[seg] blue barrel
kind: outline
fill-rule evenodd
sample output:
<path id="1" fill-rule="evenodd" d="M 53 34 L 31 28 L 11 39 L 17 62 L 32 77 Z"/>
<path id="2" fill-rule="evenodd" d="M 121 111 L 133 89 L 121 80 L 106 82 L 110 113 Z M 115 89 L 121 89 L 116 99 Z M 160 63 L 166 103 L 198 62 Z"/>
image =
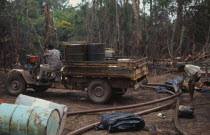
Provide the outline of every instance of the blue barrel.
<path id="1" fill-rule="evenodd" d="M 56 110 L 37 107 L 19 105 L 5 104 L 0 104 L 0 134 L 7 135 L 56 135 L 59 133 L 59 129 L 60 119 L 59 112 Z"/>
<path id="2" fill-rule="evenodd" d="M 63 130 L 64 130 L 65 126 L 66 119 L 67 107 L 66 105 L 60 104 L 59 104 L 45 100 L 37 98 L 31 97 L 26 95 L 20 94 L 17 98 L 15 104 L 18 105 L 23 105 L 28 106 L 39 107 L 46 108 L 55 109 L 59 111 L 60 117 L 61 119 L 60 124 L 59 135 L 61 135 Z"/>
<path id="3" fill-rule="evenodd" d="M 10 120 L 13 114 L 13 113 L 17 106 L 15 105 L 0 104 L 0 134 L 2 134 L 9 135 L 10 133 Z"/>

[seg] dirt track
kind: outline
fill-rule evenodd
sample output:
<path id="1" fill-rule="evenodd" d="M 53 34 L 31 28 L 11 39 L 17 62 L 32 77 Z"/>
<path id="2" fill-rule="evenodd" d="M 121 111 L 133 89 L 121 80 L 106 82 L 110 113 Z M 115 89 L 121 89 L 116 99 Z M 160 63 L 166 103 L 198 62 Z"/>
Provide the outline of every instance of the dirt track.
<path id="1" fill-rule="evenodd" d="M 49 89 L 47 92 L 41 93 L 34 92 L 33 90 L 29 90 L 24 94 L 36 97 L 67 105 L 69 107 L 68 110 L 73 112 L 74 111 L 91 109 L 125 105 L 142 102 L 144 102 L 156 99 L 167 96 L 167 94 L 160 94 L 148 89 L 141 89 L 137 90 L 129 89 L 127 93 L 121 98 L 116 98 L 112 100 L 107 104 L 103 105 L 98 105 L 91 102 L 87 97 L 86 92 L 80 91 L 70 91 L 62 89 Z M 200 93 L 196 92 L 194 97 L 194 101 L 190 103 L 188 93 L 184 93 L 181 97 L 181 104 L 186 105 L 192 105 L 195 109 L 195 115 L 196 115 L 194 119 L 180 119 L 181 124 L 184 128 L 190 135 L 210 135 L 210 94 Z M 140 134 L 145 135 L 149 134 L 156 135 L 175 135 L 179 134 L 175 128 L 173 122 L 174 105 L 170 108 L 157 112 L 142 116 L 145 119 L 146 125 L 150 126 L 153 125 L 158 129 L 154 132 L 140 131 L 136 132 L 132 132 L 116 133 L 118 135 L 136 135 Z M 84 115 L 78 115 L 72 116 L 67 119 L 66 128 L 63 134 L 65 134 L 69 132 L 79 128 L 95 122 L 100 121 L 101 115 L 105 113 L 120 112 L 136 112 L 147 109 L 152 107 L 150 106 L 146 107 L 136 108 L 118 111 L 112 111 L 99 113 L 95 113 Z M 161 76 L 153 77 L 149 77 L 149 82 L 156 83 L 162 83 L 167 80 L 175 76 L 176 75 L 166 74 Z M 0 99 L 4 100 L 8 103 L 14 103 L 16 98 L 12 96 L 7 95 L 4 88 L 0 88 Z M 84 134 L 87 135 L 103 135 L 110 134 L 105 131 L 96 131 L 92 130 Z M 166 118 L 164 119 L 157 117 L 157 114 L 160 112 L 166 115 Z M 154 106 L 161 105 L 160 104 L 152 105 Z M 167 101 L 163 103 L 170 102 Z"/>

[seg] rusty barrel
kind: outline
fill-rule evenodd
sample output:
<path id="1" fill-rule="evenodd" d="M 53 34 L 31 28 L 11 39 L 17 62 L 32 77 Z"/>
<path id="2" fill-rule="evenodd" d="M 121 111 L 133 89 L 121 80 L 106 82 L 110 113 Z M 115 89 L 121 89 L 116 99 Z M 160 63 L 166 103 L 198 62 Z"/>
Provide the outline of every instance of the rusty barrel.
<path id="1" fill-rule="evenodd" d="M 45 108 L 30 106 L 17 105 L 2 103 L 4 104 L 0 104 L 0 134 L 3 135 L 55 135 L 59 134 L 60 118 L 59 113 L 57 110 L 53 109 Z"/>
<path id="2" fill-rule="evenodd" d="M 66 117 L 67 109 L 68 109 L 66 105 L 60 104 L 59 104 L 45 100 L 28 96 L 21 94 L 17 97 L 15 104 L 20 105 L 30 106 L 37 107 L 47 108 L 54 109 L 58 110 L 60 115 L 61 121 L 60 120 L 59 135 L 60 135 L 65 127 Z"/>
<path id="3" fill-rule="evenodd" d="M 105 44 L 99 43 L 90 43 L 92 44 L 87 44 L 87 61 L 104 61 L 105 59 Z"/>
<path id="4" fill-rule="evenodd" d="M 65 61 L 68 62 L 73 62 L 86 61 L 87 58 L 86 57 L 87 45 L 85 44 L 68 44 L 70 45 L 66 45 L 64 46 L 65 54 L 64 52 Z"/>

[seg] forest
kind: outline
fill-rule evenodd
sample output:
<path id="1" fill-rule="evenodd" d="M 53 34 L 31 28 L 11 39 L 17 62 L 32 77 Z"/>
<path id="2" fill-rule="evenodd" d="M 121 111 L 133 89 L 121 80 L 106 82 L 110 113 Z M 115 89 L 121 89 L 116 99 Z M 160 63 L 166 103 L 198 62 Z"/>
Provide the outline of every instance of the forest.
<path id="1" fill-rule="evenodd" d="M 0 0 L 0 135 L 79 135 L 83 134 L 88 135 L 185 135 L 210 135 L 210 129 L 210 53 L 210 0 Z"/>
<path id="2" fill-rule="evenodd" d="M 190 55 L 196 55 L 196 56 L 209 54 L 210 38 L 210 0 L 90 0 L 92 1 L 82 0 L 83 1 L 74 8 L 70 5 L 68 0 L 0 0 L 0 56 L 1 66 L 11 67 L 14 65 L 20 65 L 24 63 L 26 54 L 37 54 L 41 55 L 45 49 L 47 44 L 51 43 L 55 44 L 58 49 L 62 51 L 62 46 L 64 42 L 70 42 L 79 41 L 91 43 L 105 43 L 107 48 L 114 48 L 118 56 L 124 56 L 149 57 L 150 60 L 157 59 L 174 58 L 179 57 L 184 58 Z"/>

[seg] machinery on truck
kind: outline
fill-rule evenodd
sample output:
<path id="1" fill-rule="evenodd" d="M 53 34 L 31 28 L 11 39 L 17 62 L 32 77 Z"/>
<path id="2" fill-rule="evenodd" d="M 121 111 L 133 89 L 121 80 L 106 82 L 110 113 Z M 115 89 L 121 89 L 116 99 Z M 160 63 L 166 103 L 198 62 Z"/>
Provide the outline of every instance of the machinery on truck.
<path id="1" fill-rule="evenodd" d="M 97 53 L 98 49 L 97 44 L 93 44 L 89 47 L 95 47 L 91 53 L 90 48 L 87 54 L 88 45 L 72 45 L 64 45 L 64 55 L 63 66 L 61 70 L 57 72 L 49 73 L 46 75 L 50 78 L 55 75 L 54 79 L 50 79 L 45 83 L 40 83 L 37 79 L 41 62 L 40 57 L 36 56 L 28 56 L 27 60 L 29 66 L 23 69 L 14 69 L 10 71 L 6 80 L 6 86 L 8 93 L 15 96 L 25 92 L 28 88 L 32 88 L 36 91 L 43 92 L 50 88 L 55 87 L 56 89 L 57 84 L 61 84 L 68 89 L 79 90 L 86 90 L 89 97 L 94 103 L 105 103 L 114 95 L 120 96 L 126 93 L 128 88 L 138 88 L 141 82 L 145 82 L 148 71 L 148 58 L 133 59 L 129 58 L 124 58 L 114 57 L 111 59 L 106 59 L 103 52 L 104 48 L 98 50 L 102 50 L 102 52 Z M 76 50 L 80 50 L 79 54 Z M 86 52 L 82 54 L 81 52 Z"/>
<path id="2" fill-rule="evenodd" d="M 210 63 L 209 65 L 206 61 L 205 63 L 200 63 L 196 65 L 199 65 L 201 68 L 201 77 L 200 82 L 201 82 L 206 85 L 209 86 L 210 84 Z"/>

